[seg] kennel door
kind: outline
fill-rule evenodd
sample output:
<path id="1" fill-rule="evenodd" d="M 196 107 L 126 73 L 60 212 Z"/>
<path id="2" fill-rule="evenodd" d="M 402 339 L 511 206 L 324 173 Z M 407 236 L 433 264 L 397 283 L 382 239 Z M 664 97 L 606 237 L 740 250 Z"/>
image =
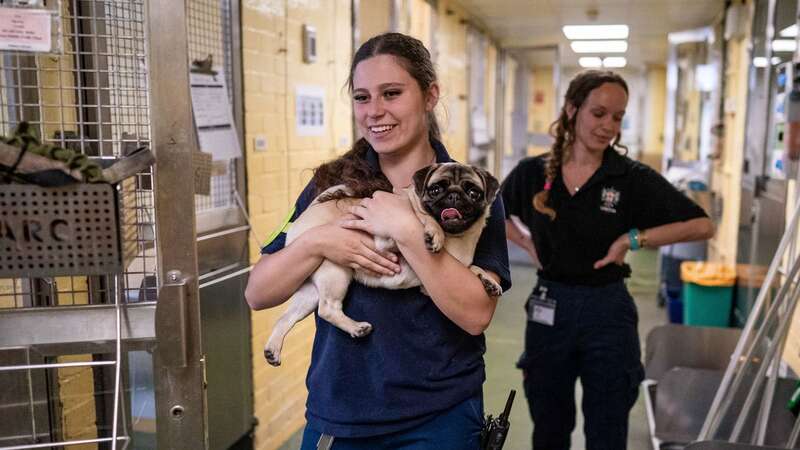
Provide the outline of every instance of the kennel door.
<path id="1" fill-rule="evenodd" d="M 114 186 L 113 200 L 106 203 L 116 212 L 121 267 L 66 274 L 40 267 L 32 272 L 22 260 L 20 271 L 0 279 L 0 386 L 0 448 L 46 448 L 82 444 L 82 448 L 208 449 L 205 373 L 199 306 L 194 184 L 184 182 L 193 178 L 192 154 L 197 149 L 189 97 L 189 62 L 185 1 L 107 0 L 45 0 L 34 2 L 2 2 L 2 8 L 14 6 L 45 9 L 52 17 L 55 51 L 44 53 L 0 51 L 0 134 L 10 136 L 21 122 L 27 122 L 39 141 L 80 152 L 95 161 L 120 159 L 139 147 L 149 147 L 156 155 L 156 163 Z M 60 208 L 84 208 L 67 194 L 59 194 Z M 23 214 L 21 206 L 9 203 L 7 222 L 12 223 Z M 0 245 L 10 245 L 7 232 L 0 239 Z M 40 208 L 54 209 L 51 200 Z M 81 226 L 90 226 L 81 215 Z"/>

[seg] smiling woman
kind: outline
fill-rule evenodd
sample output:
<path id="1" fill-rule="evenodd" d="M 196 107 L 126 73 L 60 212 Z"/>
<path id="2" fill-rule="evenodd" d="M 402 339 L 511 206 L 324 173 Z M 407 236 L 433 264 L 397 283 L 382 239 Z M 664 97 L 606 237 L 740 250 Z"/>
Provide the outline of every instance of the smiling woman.
<path id="1" fill-rule="evenodd" d="M 569 85 L 560 116 L 550 129 L 555 139 L 549 154 L 522 160 L 505 179 L 501 188 L 507 215 L 519 217 L 532 233 L 523 237 L 511 220 L 507 221 L 508 237 L 541 261 L 537 284 L 528 300 L 528 318 L 525 334 L 525 351 L 516 365 L 522 370 L 525 390 L 534 424 L 533 448 L 568 449 L 575 420 L 574 388 L 579 376 L 583 387 L 583 412 L 588 448 L 626 449 L 628 414 L 638 395 L 638 385 L 642 378 L 636 308 L 623 280 L 631 275 L 625 260 L 627 251 L 685 241 L 709 239 L 714 228 L 705 213 L 656 172 L 618 152 L 620 133 L 628 98 L 627 83 L 614 72 L 590 70 L 578 74 Z"/>
<path id="2" fill-rule="evenodd" d="M 428 134 L 419 132 L 426 129 L 428 124 L 420 123 L 427 120 L 438 100 L 438 84 L 432 83 L 423 91 L 411 74 L 402 67 L 394 55 L 378 55 L 361 62 L 355 69 L 352 80 L 355 118 L 358 129 L 377 153 L 386 158 L 401 159 L 419 147 L 428 144 Z"/>
<path id="3" fill-rule="evenodd" d="M 499 285 L 505 292 L 510 286 L 502 203 L 493 197 L 498 183 L 490 190 L 483 175 L 472 169 L 456 173 L 455 165 L 438 164 L 452 161 L 439 138 L 439 130 L 433 112 L 440 95 L 429 51 L 416 39 L 396 32 L 369 38 L 354 55 L 348 85 L 352 94 L 355 122 L 362 137 L 344 156 L 318 167 L 312 180 L 297 200 L 292 220 L 300 216 L 320 193 L 333 186 L 346 185 L 325 200 L 349 197 L 351 217 L 306 229 L 288 242 L 283 232 L 262 250 L 262 259 L 253 267 L 246 292 L 247 301 L 254 310 L 281 305 L 326 261 L 377 277 L 395 275 L 406 263 L 418 277 L 427 296 L 418 288 L 388 289 L 352 282 L 347 286 L 342 313 L 370 323 L 372 332 L 356 339 L 317 316 L 315 338 L 307 381 L 309 392 L 302 450 L 309 450 L 333 438 L 335 449 L 386 449 L 477 450 L 483 418 L 484 336 L 497 304 L 498 290 L 487 291 L 485 284 Z M 427 209 L 441 221 L 442 228 L 460 231 L 471 221 L 484 227 L 469 235 L 477 243 L 470 267 L 450 253 L 447 246 L 435 253 L 428 250 L 424 226 L 415 214 L 408 195 L 396 194 L 419 179 L 414 173 L 429 174 L 416 190 L 445 200 L 428 203 L 446 205 Z M 376 249 L 372 235 L 395 241 L 398 255 Z M 330 292 L 320 287 L 317 293 L 321 305 Z M 482 211 L 471 207 L 482 203 Z"/>

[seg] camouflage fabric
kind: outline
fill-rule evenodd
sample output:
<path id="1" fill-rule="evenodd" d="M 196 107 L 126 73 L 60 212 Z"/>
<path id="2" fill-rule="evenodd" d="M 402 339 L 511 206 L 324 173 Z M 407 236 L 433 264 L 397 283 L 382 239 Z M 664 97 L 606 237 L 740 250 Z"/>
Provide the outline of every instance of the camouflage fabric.
<path id="1" fill-rule="evenodd" d="M 34 129 L 26 122 L 21 122 L 15 130 L 11 137 L 0 137 L 1 141 L 7 144 L 26 149 L 26 151 L 56 161 L 63 163 L 68 169 L 79 171 L 83 178 L 82 182 L 94 183 L 105 182 L 102 167 L 82 153 L 76 151 L 55 146 L 51 144 L 41 143 L 39 139 L 34 133 Z"/>

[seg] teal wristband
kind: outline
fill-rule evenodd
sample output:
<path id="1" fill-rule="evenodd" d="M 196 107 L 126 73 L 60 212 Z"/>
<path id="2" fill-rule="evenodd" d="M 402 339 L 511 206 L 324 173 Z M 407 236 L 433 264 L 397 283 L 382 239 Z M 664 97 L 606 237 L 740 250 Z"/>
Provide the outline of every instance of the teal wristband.
<path id="1" fill-rule="evenodd" d="M 629 230 L 628 235 L 630 246 L 631 251 L 635 251 L 641 248 L 639 244 L 639 230 L 634 228 L 634 229 Z"/>

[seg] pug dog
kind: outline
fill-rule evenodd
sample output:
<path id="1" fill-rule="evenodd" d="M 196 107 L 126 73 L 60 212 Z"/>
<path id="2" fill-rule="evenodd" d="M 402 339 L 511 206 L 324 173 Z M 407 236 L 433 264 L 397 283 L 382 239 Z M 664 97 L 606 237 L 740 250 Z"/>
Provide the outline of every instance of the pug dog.
<path id="1" fill-rule="evenodd" d="M 486 224 L 490 209 L 499 189 L 499 181 L 485 170 L 458 163 L 451 162 L 434 164 L 416 172 L 413 177 L 413 186 L 403 190 L 408 197 L 415 213 L 423 226 L 426 248 L 433 253 L 444 249 L 479 277 L 488 295 L 495 297 L 502 295 L 502 288 L 480 268 L 471 264 L 479 237 Z M 280 354 L 285 336 L 295 324 L 317 309 L 318 315 L 355 338 L 367 336 L 372 330 L 372 325 L 366 322 L 357 322 L 343 313 L 343 300 L 352 279 L 371 287 L 399 289 L 421 286 L 421 282 L 404 258 L 400 258 L 401 272 L 391 276 L 376 276 L 325 260 L 295 293 L 285 313 L 279 318 L 265 347 L 264 354 L 268 363 L 274 366 L 281 365 Z M 351 206 L 357 205 L 361 199 L 348 197 L 336 200 L 323 200 L 331 194 L 343 190 L 347 192 L 347 188 L 340 184 L 321 193 L 294 222 L 286 235 L 286 245 L 311 228 L 343 218 Z M 376 248 L 381 251 L 397 251 L 396 245 L 391 238 L 374 236 Z"/>

